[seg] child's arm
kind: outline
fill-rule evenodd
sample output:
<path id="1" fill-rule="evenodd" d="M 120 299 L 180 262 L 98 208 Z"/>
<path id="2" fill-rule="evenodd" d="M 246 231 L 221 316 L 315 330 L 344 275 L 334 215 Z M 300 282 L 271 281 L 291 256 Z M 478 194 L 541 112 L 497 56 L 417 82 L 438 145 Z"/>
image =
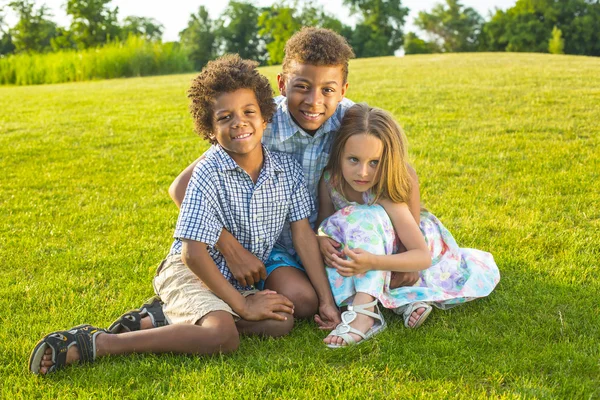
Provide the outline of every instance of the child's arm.
<path id="1" fill-rule="evenodd" d="M 247 286 L 257 284 L 261 279 L 266 280 L 267 276 L 265 267 L 262 261 L 241 245 L 237 239 L 227 230 L 223 229 L 217 242 L 216 247 L 226 260 L 229 269 L 237 281 L 243 286 Z"/>
<path id="2" fill-rule="evenodd" d="M 408 200 L 408 206 L 413 217 L 418 226 L 420 223 L 420 207 L 421 209 L 420 200 L 420 191 L 418 177 L 413 167 L 408 164 L 407 163 L 407 167 L 411 183 L 411 188 L 410 197 Z"/>
<path id="3" fill-rule="evenodd" d="M 198 162 L 204 159 L 205 155 L 203 154 L 182 171 L 175 179 L 170 186 L 168 190 L 169 195 L 178 207 L 179 209 L 184 198 L 186 190 L 194 169 Z"/>
<path id="4" fill-rule="evenodd" d="M 322 259 L 318 250 L 318 245 L 316 237 L 307 219 L 303 219 L 291 223 L 291 228 L 293 244 L 302 262 L 311 283 L 315 289 L 319 302 L 319 317 L 318 321 L 321 329 L 333 329 L 341 320 L 332 295 Z"/>
<path id="5" fill-rule="evenodd" d="M 383 270 L 404 272 L 409 271 L 419 271 L 428 268 L 431 264 L 431 259 L 427 245 L 407 205 L 395 203 L 385 199 L 379 201 L 389 216 L 399 239 L 406 247 L 406 251 L 398 254 L 386 255 L 375 255 L 361 249 L 350 249 L 346 248 L 342 251 L 350 260 L 346 260 L 334 255 L 334 266 L 342 276 L 351 276 L 364 273 L 370 270 Z"/>
<path id="6" fill-rule="evenodd" d="M 226 260 L 228 267 L 236 280 L 243 286 L 253 285 L 263 279 L 267 279 L 266 270 L 263 263 L 253 254 L 243 247 L 231 233 L 223 228 L 216 246 Z M 182 171 L 175 179 L 169 188 L 169 194 L 179 208 L 185 196 L 186 190 L 196 164 L 205 158 L 206 152 Z"/>
<path id="7" fill-rule="evenodd" d="M 317 220 L 314 228 L 317 229 L 323 221 L 334 213 L 335 211 L 330 195 L 325 182 L 323 178 L 320 178 L 318 193 L 319 195 L 319 208 Z M 342 253 L 337 250 L 340 246 L 338 242 L 326 236 L 317 236 L 320 251 L 327 266 L 331 266 L 333 261 L 332 254 L 336 254 L 341 257 Z"/>
<path id="8" fill-rule="evenodd" d="M 270 291 L 264 293 L 260 291 L 258 295 L 244 297 L 224 278 L 208 253 L 206 248 L 206 244 L 191 240 L 183 240 L 182 255 L 182 260 L 195 275 L 199 277 L 206 286 L 216 295 L 224 301 L 242 318 L 249 321 L 256 321 L 268 319 L 281 320 L 287 319 L 282 315 L 277 312 L 293 314 L 293 303 L 286 297 Z"/>

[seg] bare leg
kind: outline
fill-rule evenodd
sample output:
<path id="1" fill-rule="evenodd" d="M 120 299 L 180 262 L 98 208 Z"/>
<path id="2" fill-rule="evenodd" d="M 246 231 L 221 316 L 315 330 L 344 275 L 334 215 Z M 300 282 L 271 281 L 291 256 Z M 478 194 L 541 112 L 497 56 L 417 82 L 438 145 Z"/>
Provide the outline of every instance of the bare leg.
<path id="1" fill-rule="evenodd" d="M 287 297 L 294 305 L 294 317 L 304 319 L 312 319 L 314 315 L 318 312 L 318 299 L 315 291 L 306 274 L 297 268 L 291 267 L 279 267 L 270 274 L 265 283 L 265 288 L 273 290 Z"/>
<path id="2" fill-rule="evenodd" d="M 133 353 L 161 353 L 204 354 L 227 353 L 237 350 L 239 343 L 239 335 L 232 315 L 223 311 L 216 311 L 208 314 L 195 325 L 176 324 L 158 328 L 115 334 L 99 334 L 96 338 L 96 357 Z M 51 358 L 52 352 L 48 348 L 42 359 L 40 373 L 44 375 L 53 364 Z M 70 347 L 67 353 L 67 364 L 79 361 L 79 351 L 76 345 Z"/>
<path id="3" fill-rule="evenodd" d="M 151 317 L 145 316 L 147 317 L 143 317 L 140 321 L 140 330 L 142 330 L 154 328 L 152 321 L 150 318 Z"/>
<path id="4" fill-rule="evenodd" d="M 392 272 L 390 283 L 390 289 L 394 289 L 400 287 L 409 286 L 413 286 L 416 284 L 420 277 L 418 272 Z M 397 253 L 401 253 L 406 252 L 406 247 L 399 241 Z"/>
<path id="5" fill-rule="evenodd" d="M 285 313 L 277 313 L 287 317 L 287 320 L 283 321 L 278 321 L 270 319 L 259 321 L 252 321 L 240 320 L 236 322 L 236 326 L 240 334 L 249 335 L 255 335 L 271 337 L 278 337 L 286 335 L 292 330 L 294 323 L 294 319 L 292 315 Z"/>
<path id="6" fill-rule="evenodd" d="M 357 312 L 355 320 L 350 323 L 350 326 L 365 334 L 374 324 L 374 318 Z M 365 304 L 373 301 L 375 298 L 367 293 L 357 292 L 353 300 L 353 304 L 358 305 Z M 340 336 L 330 335 L 323 340 L 327 344 L 345 345 L 346 343 Z M 356 342 L 363 340 L 361 336 L 351 333 L 350 334 Z M 370 308 L 366 308 L 367 311 L 375 312 L 375 306 Z"/>

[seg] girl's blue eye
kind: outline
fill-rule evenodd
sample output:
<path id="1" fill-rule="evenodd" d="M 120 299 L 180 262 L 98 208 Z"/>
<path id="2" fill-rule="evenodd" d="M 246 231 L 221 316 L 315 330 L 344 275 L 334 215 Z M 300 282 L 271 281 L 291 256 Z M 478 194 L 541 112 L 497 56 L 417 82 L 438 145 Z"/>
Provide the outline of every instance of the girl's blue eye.
<path id="1" fill-rule="evenodd" d="M 359 160 L 355 157 L 349 157 L 349 161 L 353 163 L 359 162 L 357 161 Z"/>
<path id="2" fill-rule="evenodd" d="M 371 166 L 376 167 L 378 165 L 379 161 L 380 160 L 373 160 L 370 162 Z"/>

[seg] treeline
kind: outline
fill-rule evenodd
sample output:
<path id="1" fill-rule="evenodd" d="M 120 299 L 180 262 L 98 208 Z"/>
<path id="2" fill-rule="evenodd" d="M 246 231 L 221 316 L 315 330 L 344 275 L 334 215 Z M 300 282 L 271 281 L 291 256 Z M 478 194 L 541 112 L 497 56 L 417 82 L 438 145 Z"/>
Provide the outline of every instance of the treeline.
<path id="1" fill-rule="evenodd" d="M 36 6 L 33 0 L 13 0 L 0 13 L 0 83 L 17 83 L 18 65 L 48 64 L 26 60 L 34 54 L 56 53 L 64 55 L 110 46 L 109 54 L 120 54 L 113 62 L 127 62 L 126 53 L 135 54 L 138 59 L 148 59 L 150 53 L 159 55 L 153 68 L 114 68 L 118 73 L 129 74 L 132 70 L 138 74 L 181 72 L 193 69 L 199 70 L 208 61 L 226 53 L 233 52 L 269 65 L 282 63 L 284 45 L 291 35 L 303 26 L 327 27 L 346 37 L 358 57 L 367 57 L 393 55 L 403 47 L 405 54 L 453 52 L 499 51 L 544 52 L 600 56 L 600 0 L 517 0 L 514 6 L 505 11 L 497 10 L 486 20 L 474 9 L 463 5 L 460 0 L 441 0 L 430 12 L 420 12 L 414 22 L 423 37 L 414 32 L 403 32 L 410 9 L 403 6 L 401 0 L 344 0 L 344 4 L 357 19 L 355 26 L 346 25 L 313 1 L 281 0 L 270 7 L 258 7 L 247 1 L 230 1 L 222 14 L 213 20 L 204 6 L 190 16 L 187 26 L 179 34 L 179 41 L 163 44 L 161 39 L 164 28 L 160 22 L 150 18 L 129 16 L 119 22 L 117 8 L 110 8 L 111 0 L 65 0 L 65 10 L 72 20 L 70 27 L 61 27 L 53 22 L 46 6 Z M 68 80 L 91 79 L 105 77 L 106 73 L 95 73 L 88 67 L 86 74 L 70 74 Z M 18 16 L 18 22 L 13 27 L 8 27 L 3 16 L 10 9 Z M 136 49 L 118 52 L 114 50 L 128 46 Z M 152 45 L 142 47 L 140 40 Z M 40 82 L 26 78 L 22 82 Z M 1 70 L 9 64 L 11 71 Z M 50 75 L 38 72 L 37 77 Z M 82 69 L 73 65 L 70 70 Z M 109 56 L 103 62 L 111 63 Z"/>
<path id="2" fill-rule="evenodd" d="M 514 6 L 505 11 L 496 9 L 487 21 L 472 8 L 463 6 L 458 0 L 446 0 L 444 4 L 438 4 L 429 12 L 420 12 L 414 22 L 417 27 L 426 32 L 428 41 L 421 39 L 413 32 L 406 34 L 404 47 L 407 54 L 445 52 L 501 51 L 518 52 L 544 52 L 558 54 L 566 54 L 600 56 L 600 0 L 518 0 Z"/>

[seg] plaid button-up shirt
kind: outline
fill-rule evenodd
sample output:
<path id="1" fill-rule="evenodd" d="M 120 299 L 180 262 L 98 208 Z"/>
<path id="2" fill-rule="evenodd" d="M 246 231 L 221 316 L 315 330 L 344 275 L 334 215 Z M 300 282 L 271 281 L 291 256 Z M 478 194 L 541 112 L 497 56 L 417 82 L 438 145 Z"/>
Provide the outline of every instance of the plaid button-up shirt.
<path id="1" fill-rule="evenodd" d="M 255 184 L 250 177 L 219 145 L 215 145 L 205 158 L 196 165 L 186 191 L 185 197 L 182 203 L 174 235 L 176 239 L 171 248 L 170 255 L 181 253 L 182 247 L 181 239 L 193 240 L 207 244 L 208 252 L 223 275 L 238 290 L 243 289 L 231 273 L 222 254 L 214 248 L 223 228 L 227 229 L 242 245 L 262 261 L 266 261 L 285 224 L 309 217 L 314 209 L 312 199 L 307 190 L 302 170 L 296 161 L 287 155 L 269 152 L 263 145 L 264 165 Z"/>
<path id="2" fill-rule="evenodd" d="M 279 96 L 273 100 L 277 103 L 277 108 L 273 119 L 264 132 L 262 142 L 271 151 L 283 152 L 292 156 L 300 163 L 304 172 L 308 190 L 316 207 L 309 220 L 313 228 L 316 221 L 318 204 L 317 197 L 319 180 L 328 161 L 334 136 L 340 126 L 342 118 L 346 110 L 355 103 L 345 97 L 339 104 L 335 112 L 312 136 L 308 134 L 294 122 L 288 110 L 287 97 Z M 293 249 L 290 227 L 286 225 L 282 233 L 279 243 L 289 250 Z"/>

